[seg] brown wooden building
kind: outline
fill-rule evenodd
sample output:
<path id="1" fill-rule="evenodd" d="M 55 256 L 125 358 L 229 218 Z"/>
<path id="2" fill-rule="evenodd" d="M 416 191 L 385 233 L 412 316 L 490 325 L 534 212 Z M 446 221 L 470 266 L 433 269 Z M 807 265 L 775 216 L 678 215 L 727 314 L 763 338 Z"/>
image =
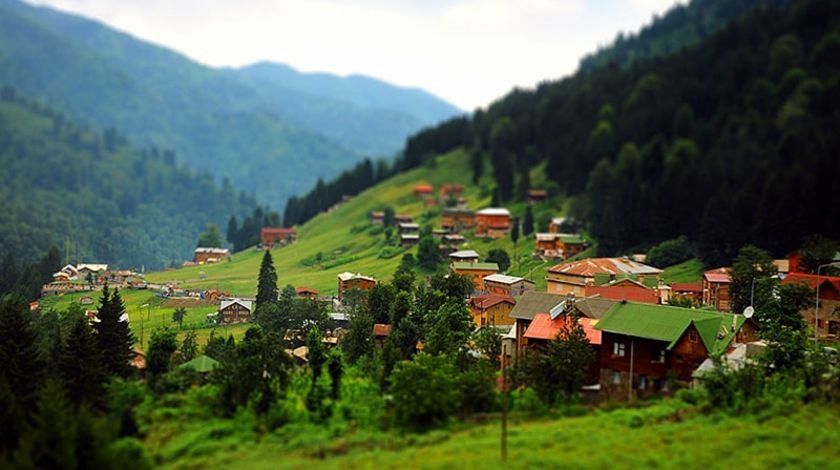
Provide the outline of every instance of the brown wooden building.
<path id="1" fill-rule="evenodd" d="M 269 249 L 279 245 L 281 246 L 293 243 L 297 240 L 297 232 L 296 228 L 266 227 L 261 228 L 261 247 Z"/>
<path id="2" fill-rule="evenodd" d="M 441 227 L 447 231 L 455 233 L 475 227 L 476 223 L 476 216 L 475 212 L 463 206 L 457 207 L 447 207 L 442 210 L 441 219 Z"/>
<path id="3" fill-rule="evenodd" d="M 253 302 L 249 300 L 232 299 L 234 300 L 225 300 L 221 301 L 219 309 L 217 313 L 217 322 L 224 324 L 247 322 L 251 320 L 253 309 Z"/>
<path id="4" fill-rule="evenodd" d="M 451 265 L 451 269 L 455 274 L 467 276 L 472 280 L 476 290 L 480 292 L 483 288 L 483 279 L 487 276 L 498 273 L 499 269 L 498 265 L 495 263 L 468 263 L 456 262 Z"/>
<path id="5" fill-rule="evenodd" d="M 730 272 L 731 268 L 725 267 L 709 270 L 704 272 L 703 287 L 702 296 L 703 294 L 703 305 L 710 306 L 719 311 L 730 312 L 730 287 L 731 281 Z"/>
<path id="6" fill-rule="evenodd" d="M 521 277 L 510 276 L 501 274 L 493 274 L 483 279 L 483 290 L 488 293 L 513 297 L 518 297 L 522 295 L 527 291 L 534 290 L 536 284 L 532 281 Z"/>
<path id="7" fill-rule="evenodd" d="M 492 238 L 501 238 L 509 234 L 512 228 L 512 218 L 510 212 L 505 208 L 487 208 L 476 212 L 476 236 L 486 236 Z"/>
<path id="8" fill-rule="evenodd" d="M 368 290 L 374 287 L 377 283 L 376 279 L 356 273 L 345 272 L 338 275 L 338 298 L 339 302 L 343 301 L 344 294 L 348 291 L 353 289 Z"/>
<path id="9" fill-rule="evenodd" d="M 230 250 L 223 248 L 203 247 L 195 248 L 194 255 L 194 262 L 197 264 L 204 264 L 217 262 L 230 259 Z"/>
<path id="10" fill-rule="evenodd" d="M 662 270 L 625 258 L 591 258 L 559 264 L 549 269 L 546 278 L 548 292 L 559 294 L 573 294 L 579 297 L 585 296 L 586 286 L 602 285 L 621 278 L 630 278 L 651 286 L 658 284 Z"/>
<path id="11" fill-rule="evenodd" d="M 509 316 L 516 303 L 514 299 L 508 296 L 485 293 L 471 298 L 468 303 L 472 316 L 477 327 L 492 326 L 512 325 L 515 321 Z"/>
<path id="12" fill-rule="evenodd" d="M 800 312 L 807 324 L 812 328 L 817 328 L 819 337 L 835 339 L 840 337 L 840 318 L 834 311 L 840 312 L 840 277 L 809 274 L 798 272 L 792 272 L 781 282 L 785 284 L 804 284 L 816 293 L 817 287 L 819 285 L 819 309 L 815 318 L 815 305 L 810 305 Z"/>

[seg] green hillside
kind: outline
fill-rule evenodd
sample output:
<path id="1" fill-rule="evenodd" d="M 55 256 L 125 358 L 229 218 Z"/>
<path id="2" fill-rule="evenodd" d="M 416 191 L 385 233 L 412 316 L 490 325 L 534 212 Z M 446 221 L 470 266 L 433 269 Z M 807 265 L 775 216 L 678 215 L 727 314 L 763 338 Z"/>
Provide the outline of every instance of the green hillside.
<path id="1" fill-rule="evenodd" d="M 66 115 L 102 129 L 117 128 L 138 145 L 175 150 L 179 161 L 212 174 L 219 181 L 227 177 L 232 183 L 257 194 L 259 200 L 279 208 L 287 197 L 302 192 L 320 177 L 331 177 L 365 156 L 388 156 L 397 152 L 407 135 L 460 112 L 456 108 L 429 94 L 371 81 L 360 83 L 335 77 L 327 83 L 332 89 L 360 95 L 377 106 L 363 106 L 351 100 L 338 98 L 339 92 L 303 90 L 298 82 L 307 82 L 305 75 L 292 74 L 286 87 L 284 77 L 256 79 L 250 70 L 215 69 L 202 66 L 172 51 L 139 40 L 94 21 L 13 0 L 1 0 L 0 5 L 0 85 L 11 85 L 31 96 L 42 99 Z"/>
<path id="2" fill-rule="evenodd" d="M 371 225 L 367 220 L 368 212 L 390 206 L 398 213 L 410 215 L 422 226 L 439 227 L 440 207 L 426 208 L 422 202 L 414 199 L 412 192 L 415 184 L 428 183 L 438 186 L 445 183 L 460 183 L 466 186 L 465 196 L 471 208 L 478 209 L 488 206 L 491 200 L 488 181 L 483 181 L 478 185 L 472 185 L 468 154 L 462 152 L 455 152 L 439 157 L 423 166 L 395 176 L 367 190 L 330 212 L 320 214 L 299 228 L 299 241 L 289 246 L 274 249 L 272 254 L 277 270 L 280 285 L 309 286 L 325 294 L 336 293 L 336 275 L 346 271 L 357 272 L 388 281 L 401 260 L 402 252 L 393 248 L 387 248 L 382 228 Z M 183 288 L 218 288 L 243 296 L 253 296 L 256 291 L 257 274 L 262 253 L 252 248 L 234 254 L 232 261 L 211 265 L 197 266 L 147 274 L 149 282 L 175 281 Z M 533 247 L 533 237 L 523 236 L 519 240 L 515 251 L 519 256 L 519 263 L 514 262 L 509 272 L 518 275 L 526 275 L 544 288 L 544 272 L 549 265 L 529 259 Z M 475 249 L 484 257 L 492 248 L 503 248 L 513 257 L 514 247 L 510 238 L 487 241 L 468 236 L 468 243 L 463 249 Z M 542 221 L 560 210 L 555 198 L 534 209 L 536 214 L 542 214 Z M 521 218 L 524 214 L 524 205 L 520 203 L 508 207 Z M 323 260 L 320 266 L 314 261 L 319 252 Z M 407 252 L 416 253 L 416 247 Z"/>

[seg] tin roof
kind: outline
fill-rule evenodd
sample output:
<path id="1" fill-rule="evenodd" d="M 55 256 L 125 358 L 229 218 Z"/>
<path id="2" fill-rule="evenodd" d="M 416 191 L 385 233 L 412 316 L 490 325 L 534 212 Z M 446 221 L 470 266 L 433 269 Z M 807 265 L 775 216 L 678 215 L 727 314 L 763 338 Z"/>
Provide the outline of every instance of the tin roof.
<path id="1" fill-rule="evenodd" d="M 550 268 L 548 272 L 565 274 L 583 277 L 594 277 L 595 273 L 600 273 L 613 275 L 624 274 L 660 274 L 662 270 L 625 258 L 590 258 L 581 260 L 563 263 Z"/>
<path id="2" fill-rule="evenodd" d="M 538 313 L 534 317 L 532 322 L 524 334 L 525 338 L 533 339 L 554 340 L 571 317 L 567 316 L 562 316 L 552 319 L 547 313 Z M 595 326 L 599 321 L 588 318 L 580 318 L 577 320 L 586 334 L 588 340 L 591 344 L 600 345 L 602 341 L 601 331 L 597 330 Z"/>
<path id="3" fill-rule="evenodd" d="M 479 262 L 475 263 L 455 262 L 452 266 L 453 270 L 459 271 L 460 270 L 470 270 L 493 271 L 499 271 L 498 263 L 493 263 Z"/>
<path id="4" fill-rule="evenodd" d="M 510 217 L 511 215 L 508 209 L 495 207 L 491 207 L 480 210 L 476 213 L 477 215 L 490 216 L 506 216 Z"/>
<path id="5" fill-rule="evenodd" d="M 493 274 L 482 278 L 486 281 L 495 282 L 503 284 L 511 285 L 520 282 L 528 282 L 534 284 L 534 282 L 524 278 L 520 277 L 510 276 L 502 274 Z"/>

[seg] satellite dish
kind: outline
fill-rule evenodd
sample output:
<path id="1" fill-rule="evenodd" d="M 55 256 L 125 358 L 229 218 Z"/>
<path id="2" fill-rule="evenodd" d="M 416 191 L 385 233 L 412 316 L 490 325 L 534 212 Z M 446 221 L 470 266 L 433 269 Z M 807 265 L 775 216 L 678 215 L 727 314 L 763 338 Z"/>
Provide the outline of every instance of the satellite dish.
<path id="1" fill-rule="evenodd" d="M 745 308 L 743 312 L 744 317 L 748 319 L 752 317 L 754 314 L 754 308 L 751 306 L 749 306 Z"/>

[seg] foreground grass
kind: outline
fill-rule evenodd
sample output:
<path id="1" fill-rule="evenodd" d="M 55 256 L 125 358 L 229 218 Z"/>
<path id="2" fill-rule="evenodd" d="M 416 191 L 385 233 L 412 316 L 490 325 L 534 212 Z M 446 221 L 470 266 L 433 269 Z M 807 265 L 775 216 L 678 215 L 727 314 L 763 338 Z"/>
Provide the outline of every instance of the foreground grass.
<path id="1" fill-rule="evenodd" d="M 503 464 L 500 458 L 500 428 L 498 422 L 470 427 L 455 431 L 436 431 L 423 435 L 371 434 L 348 432 L 333 438 L 328 431 L 312 427 L 308 440 L 305 432 L 288 433 L 281 429 L 264 437 L 260 443 L 234 445 L 229 442 L 220 448 L 211 446 L 162 464 L 174 468 L 222 468 L 233 464 L 238 468 L 498 468 L 584 467 L 662 468 L 833 468 L 840 454 L 836 432 L 840 427 L 840 410 L 836 405 L 814 404 L 756 416 L 729 416 L 722 412 L 705 416 L 679 402 L 666 402 L 644 409 L 620 409 L 612 411 L 597 411 L 582 417 L 570 417 L 547 421 L 512 423 L 509 427 L 509 460 Z"/>

